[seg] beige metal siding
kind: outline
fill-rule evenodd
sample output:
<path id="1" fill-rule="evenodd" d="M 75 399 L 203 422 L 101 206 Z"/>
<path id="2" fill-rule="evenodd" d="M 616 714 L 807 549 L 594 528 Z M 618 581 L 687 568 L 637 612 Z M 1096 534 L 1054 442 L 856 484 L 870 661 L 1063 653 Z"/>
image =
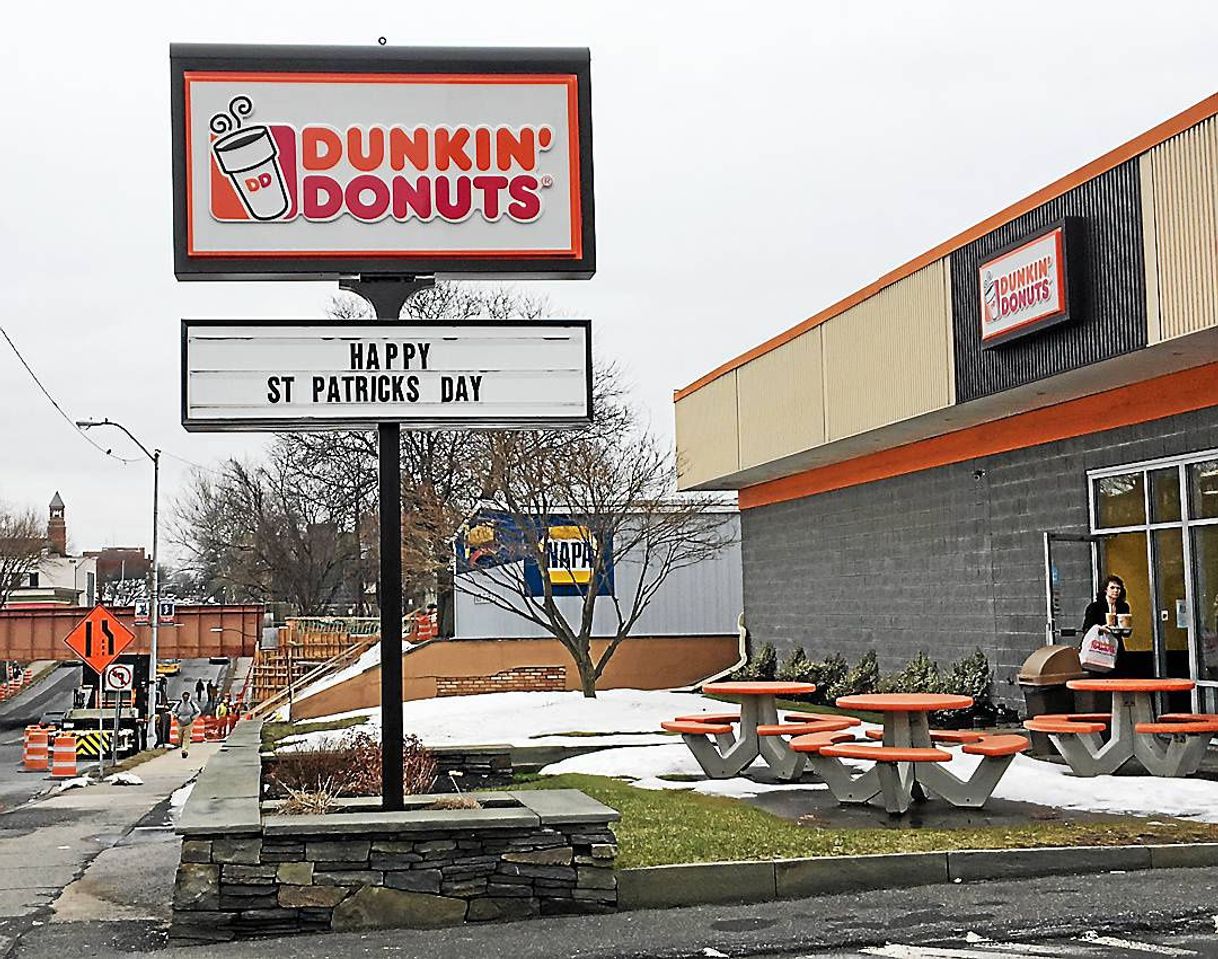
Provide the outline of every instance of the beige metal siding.
<path id="1" fill-rule="evenodd" d="M 812 448 L 825 443 L 824 402 L 822 380 L 822 329 L 817 327 L 740 367 L 738 372 L 740 466 L 745 468 L 767 463 L 793 453 Z"/>
<path id="2" fill-rule="evenodd" d="M 738 471 L 740 467 L 737 395 L 737 372 L 733 370 L 714 380 L 675 403 L 676 441 L 678 456 L 678 489 L 687 489 Z"/>
<path id="3" fill-rule="evenodd" d="M 1148 199 L 1153 217 L 1158 299 L 1157 320 L 1151 315 L 1150 341 L 1167 340 L 1218 325 L 1218 133 L 1218 121 L 1211 118 L 1152 149 L 1142 162 L 1149 162 L 1152 191 Z"/>
<path id="4" fill-rule="evenodd" d="M 823 324 L 827 438 L 831 442 L 952 405 L 951 336 L 951 320 L 945 278 L 947 260 L 937 261 Z"/>

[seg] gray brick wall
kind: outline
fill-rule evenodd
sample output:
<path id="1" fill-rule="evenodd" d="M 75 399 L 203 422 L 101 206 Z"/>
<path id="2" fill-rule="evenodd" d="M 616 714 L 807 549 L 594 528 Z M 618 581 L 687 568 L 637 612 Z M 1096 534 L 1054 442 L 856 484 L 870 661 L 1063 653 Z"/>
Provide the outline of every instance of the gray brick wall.
<path id="1" fill-rule="evenodd" d="M 755 643 L 774 642 L 781 656 L 801 643 L 812 659 L 837 651 L 853 662 L 869 648 L 877 651 L 882 671 L 894 671 L 922 649 L 943 665 L 981 647 L 995 668 L 997 696 L 1013 702 L 1023 698 L 1012 678 L 1027 655 L 1043 642 L 1045 598 L 1042 532 L 1048 530 L 1087 532 L 1086 470 L 1218 448 L 1218 407 L 1193 413 L 951 465 L 743 512 L 742 545 L 746 618 Z M 1058 554 L 1065 621 L 1080 620 L 1091 590 L 1089 550 L 1082 545 L 1062 548 Z"/>

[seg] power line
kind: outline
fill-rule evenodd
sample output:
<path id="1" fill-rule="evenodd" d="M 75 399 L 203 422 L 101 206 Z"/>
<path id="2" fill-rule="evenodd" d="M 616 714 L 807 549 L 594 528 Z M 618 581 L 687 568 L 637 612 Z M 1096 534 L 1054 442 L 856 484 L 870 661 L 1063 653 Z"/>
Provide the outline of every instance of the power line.
<path id="1" fill-rule="evenodd" d="M 62 408 L 43 384 L 23 356 L 3 326 L 0 326 L 0 332 L 20 362 L 39 389 L 55 409 L 73 429 L 77 433 L 96 449 L 106 455 L 126 464 L 138 462 L 133 458 L 125 458 L 113 453 L 110 449 L 105 448 L 88 436 Z"/>

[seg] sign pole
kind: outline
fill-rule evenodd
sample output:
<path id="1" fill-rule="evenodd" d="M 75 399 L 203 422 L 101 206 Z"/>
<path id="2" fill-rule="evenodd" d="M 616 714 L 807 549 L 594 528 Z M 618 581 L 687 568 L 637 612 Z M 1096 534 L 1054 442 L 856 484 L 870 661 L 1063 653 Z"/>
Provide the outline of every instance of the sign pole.
<path id="1" fill-rule="evenodd" d="M 380 423 L 378 427 L 379 555 L 378 602 L 380 613 L 381 706 L 382 712 L 382 810 L 400 811 L 404 808 L 403 775 L 402 669 L 401 468 L 401 431 L 399 423 Z M 407 298 L 434 285 L 432 278 L 382 278 L 340 280 L 340 288 L 360 296 L 372 306 L 378 319 L 398 320 Z"/>

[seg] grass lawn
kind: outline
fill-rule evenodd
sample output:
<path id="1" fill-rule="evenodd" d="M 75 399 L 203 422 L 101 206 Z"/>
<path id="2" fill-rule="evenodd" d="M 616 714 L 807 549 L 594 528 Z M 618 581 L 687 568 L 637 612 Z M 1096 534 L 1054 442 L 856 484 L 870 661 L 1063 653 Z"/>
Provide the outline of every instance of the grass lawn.
<path id="1" fill-rule="evenodd" d="M 1218 842 L 1218 825 L 1161 817 L 1152 820 L 1130 817 L 1093 822 L 1036 821 L 1016 826 L 947 830 L 917 829 L 831 829 L 802 827 L 737 800 L 705 796 L 685 791 L 656 791 L 639 789 L 617 779 L 579 774 L 538 777 L 521 776 L 512 789 L 578 789 L 621 812 L 621 821 L 613 826 L 621 847 L 617 865 L 624 868 L 680 863 L 971 849 L 1022 848 L 1043 846 L 1124 845 L 1188 842 Z"/>
<path id="2" fill-rule="evenodd" d="M 281 741 L 287 737 L 322 731 L 336 731 L 361 725 L 366 721 L 364 717 L 353 716 L 329 721 L 303 722 L 265 722 L 262 731 L 262 743 L 264 748 L 273 748 Z"/>

